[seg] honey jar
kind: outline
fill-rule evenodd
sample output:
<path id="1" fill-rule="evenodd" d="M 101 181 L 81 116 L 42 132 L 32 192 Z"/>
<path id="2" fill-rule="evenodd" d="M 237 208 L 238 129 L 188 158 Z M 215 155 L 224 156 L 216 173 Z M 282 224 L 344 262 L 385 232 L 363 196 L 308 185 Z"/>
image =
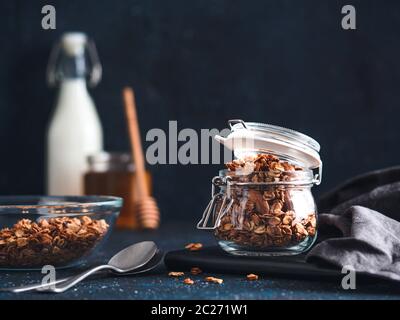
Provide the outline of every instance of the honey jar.
<path id="1" fill-rule="evenodd" d="M 102 152 L 88 157 L 89 170 L 84 177 L 84 190 L 86 195 L 110 195 L 124 198 L 124 204 L 116 224 L 118 228 L 137 229 L 138 227 L 134 205 L 138 196 L 134 187 L 135 177 L 135 168 L 129 153 L 114 153 Z M 146 170 L 146 176 L 149 188 L 149 192 L 151 192 L 151 174 Z"/>

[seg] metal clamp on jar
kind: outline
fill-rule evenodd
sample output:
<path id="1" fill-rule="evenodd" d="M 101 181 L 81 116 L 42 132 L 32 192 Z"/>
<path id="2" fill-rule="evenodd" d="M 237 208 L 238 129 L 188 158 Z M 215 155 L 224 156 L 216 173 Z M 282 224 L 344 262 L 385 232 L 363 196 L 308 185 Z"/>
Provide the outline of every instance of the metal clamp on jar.
<path id="1" fill-rule="evenodd" d="M 309 249 L 316 239 L 317 229 L 317 210 L 310 188 L 315 184 L 321 184 L 322 164 L 319 155 L 320 146 L 315 140 L 301 133 L 285 128 L 264 124 L 243 122 L 242 120 L 229 120 L 232 132 L 225 138 L 216 135 L 216 139 L 234 152 L 235 160 L 227 164 L 228 169 L 220 171 L 218 176 L 212 179 L 212 198 L 196 228 L 206 230 L 213 230 L 220 246 L 226 251 L 232 254 L 262 256 L 299 254 Z"/>

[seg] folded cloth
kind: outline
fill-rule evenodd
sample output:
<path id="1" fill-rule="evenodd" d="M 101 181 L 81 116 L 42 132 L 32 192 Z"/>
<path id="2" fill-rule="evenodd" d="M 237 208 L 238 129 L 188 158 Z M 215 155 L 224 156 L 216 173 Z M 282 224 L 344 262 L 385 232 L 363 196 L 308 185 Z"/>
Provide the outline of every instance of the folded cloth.
<path id="1" fill-rule="evenodd" d="M 342 268 L 348 266 L 357 271 L 390 279 L 400 281 L 400 166 L 368 173 L 350 180 L 321 198 L 320 207 L 331 213 L 319 215 L 319 230 L 322 241 L 315 245 L 307 255 L 307 261 L 314 262 L 325 262 Z"/>
<path id="2" fill-rule="evenodd" d="M 320 212 L 327 212 L 340 214 L 344 208 L 348 208 L 352 205 L 362 205 L 383 213 L 395 219 L 400 221 L 400 202 L 397 197 L 400 189 L 398 183 L 400 183 L 400 166 L 378 170 L 366 173 L 353 178 L 335 188 L 321 197 L 318 202 L 318 208 Z"/>

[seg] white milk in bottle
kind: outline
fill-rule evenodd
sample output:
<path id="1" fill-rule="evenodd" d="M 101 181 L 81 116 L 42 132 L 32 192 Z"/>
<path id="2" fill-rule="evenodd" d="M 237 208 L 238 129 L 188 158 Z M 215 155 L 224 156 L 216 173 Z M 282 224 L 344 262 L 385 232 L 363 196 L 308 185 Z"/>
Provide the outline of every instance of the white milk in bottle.
<path id="1" fill-rule="evenodd" d="M 48 129 L 47 142 L 47 194 L 52 195 L 83 195 L 83 176 L 87 169 L 87 157 L 103 150 L 103 137 L 101 123 L 92 99 L 88 92 L 85 79 L 89 75 L 90 84 L 94 85 L 99 82 L 101 75 L 101 69 L 93 43 L 89 42 L 85 34 L 81 33 L 67 33 L 62 36 L 61 42 L 53 50 L 48 69 L 48 79 L 50 84 L 59 84 L 59 92 L 55 109 Z M 88 57 L 92 59 L 90 73 L 87 67 L 87 59 L 84 54 L 88 49 Z"/>

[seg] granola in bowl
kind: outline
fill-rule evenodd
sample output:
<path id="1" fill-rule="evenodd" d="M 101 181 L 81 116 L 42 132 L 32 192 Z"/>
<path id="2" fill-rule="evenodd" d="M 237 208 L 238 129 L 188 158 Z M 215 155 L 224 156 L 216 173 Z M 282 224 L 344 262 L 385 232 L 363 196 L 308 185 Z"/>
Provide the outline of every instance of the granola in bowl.
<path id="1" fill-rule="evenodd" d="M 66 217 L 42 219 L 37 223 L 27 219 L 21 219 L 11 228 L 5 228 L 0 230 L 0 267 L 40 267 L 44 265 L 51 265 L 56 266 L 63 265 L 87 255 L 104 236 L 107 233 L 109 226 L 104 219 L 94 220 L 87 216 L 83 216 L 79 218 L 72 218 Z"/>
<path id="2" fill-rule="evenodd" d="M 121 198 L 97 196 L 89 196 L 87 197 L 0 197 L 0 269 L 39 269 L 46 265 L 51 265 L 57 268 L 77 265 L 88 260 L 104 241 L 109 233 L 119 212 L 122 202 Z"/>

